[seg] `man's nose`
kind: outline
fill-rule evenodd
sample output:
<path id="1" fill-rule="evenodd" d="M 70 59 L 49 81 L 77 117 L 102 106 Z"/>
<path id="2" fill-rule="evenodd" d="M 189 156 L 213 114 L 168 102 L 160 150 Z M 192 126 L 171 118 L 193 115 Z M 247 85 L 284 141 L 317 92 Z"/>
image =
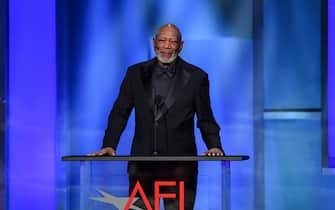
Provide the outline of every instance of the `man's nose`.
<path id="1" fill-rule="evenodd" d="M 170 41 L 165 41 L 164 46 L 166 48 L 171 48 L 172 46 Z"/>

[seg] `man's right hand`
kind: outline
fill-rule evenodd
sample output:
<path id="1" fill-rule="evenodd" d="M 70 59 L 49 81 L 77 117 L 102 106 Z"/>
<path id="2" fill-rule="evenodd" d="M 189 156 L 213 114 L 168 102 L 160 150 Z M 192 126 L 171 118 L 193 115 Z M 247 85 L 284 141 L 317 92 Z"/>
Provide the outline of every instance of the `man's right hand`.
<path id="1" fill-rule="evenodd" d="M 93 153 L 89 153 L 88 156 L 102 156 L 106 155 L 111 156 L 115 156 L 116 154 L 115 150 L 111 147 L 105 147 L 98 151 Z"/>

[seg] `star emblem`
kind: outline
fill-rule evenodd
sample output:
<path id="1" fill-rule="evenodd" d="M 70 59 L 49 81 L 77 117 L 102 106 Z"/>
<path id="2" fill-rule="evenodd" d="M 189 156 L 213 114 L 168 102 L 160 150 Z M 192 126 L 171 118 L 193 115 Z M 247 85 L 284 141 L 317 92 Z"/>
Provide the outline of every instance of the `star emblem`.
<path id="1" fill-rule="evenodd" d="M 89 199 L 105 203 L 110 204 L 114 206 L 119 210 L 124 210 L 124 209 L 129 198 L 130 197 L 117 197 L 110 194 L 101 190 L 97 189 L 95 190 L 100 193 L 103 196 L 101 197 L 89 197 Z M 134 205 L 133 205 L 139 198 L 135 197 L 133 200 L 130 207 L 131 208 L 134 210 L 145 210 L 143 209 L 138 207 Z"/>

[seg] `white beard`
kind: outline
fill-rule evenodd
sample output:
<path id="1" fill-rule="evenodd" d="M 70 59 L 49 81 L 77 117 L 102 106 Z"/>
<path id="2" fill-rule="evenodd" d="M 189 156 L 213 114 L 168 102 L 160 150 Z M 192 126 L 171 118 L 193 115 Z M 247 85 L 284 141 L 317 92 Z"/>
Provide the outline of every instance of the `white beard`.
<path id="1" fill-rule="evenodd" d="M 161 57 L 159 52 L 156 50 L 155 49 L 155 53 L 157 57 L 157 58 L 161 63 L 165 64 L 169 64 L 173 62 L 177 57 L 178 55 L 175 51 L 169 59 L 165 59 Z"/>

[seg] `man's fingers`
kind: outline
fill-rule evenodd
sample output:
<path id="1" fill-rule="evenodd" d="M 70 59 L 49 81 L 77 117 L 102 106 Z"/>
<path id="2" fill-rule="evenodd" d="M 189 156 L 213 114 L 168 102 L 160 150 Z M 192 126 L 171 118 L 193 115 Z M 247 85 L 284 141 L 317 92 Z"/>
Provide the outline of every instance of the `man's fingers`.
<path id="1" fill-rule="evenodd" d="M 214 148 L 212 149 L 211 149 L 205 152 L 204 155 L 207 156 L 224 156 L 223 150 L 222 152 L 220 149 Z"/>
<path id="2" fill-rule="evenodd" d="M 206 156 L 223 156 L 223 153 L 207 153 Z"/>
<path id="3" fill-rule="evenodd" d="M 116 155 L 116 153 L 114 149 L 110 147 L 106 147 L 108 148 L 104 148 L 96 152 L 87 154 L 89 156 L 101 156 L 105 155 L 114 156 Z"/>
<path id="4" fill-rule="evenodd" d="M 89 153 L 88 156 L 102 156 L 106 154 L 107 153 L 106 149 L 102 149 L 98 151 L 93 153 Z"/>
<path id="5" fill-rule="evenodd" d="M 97 152 L 93 153 L 90 153 L 86 155 L 88 156 L 97 156 Z"/>
<path id="6" fill-rule="evenodd" d="M 105 154 L 107 153 L 104 151 L 100 151 L 96 154 L 99 156 L 101 156 Z"/>

